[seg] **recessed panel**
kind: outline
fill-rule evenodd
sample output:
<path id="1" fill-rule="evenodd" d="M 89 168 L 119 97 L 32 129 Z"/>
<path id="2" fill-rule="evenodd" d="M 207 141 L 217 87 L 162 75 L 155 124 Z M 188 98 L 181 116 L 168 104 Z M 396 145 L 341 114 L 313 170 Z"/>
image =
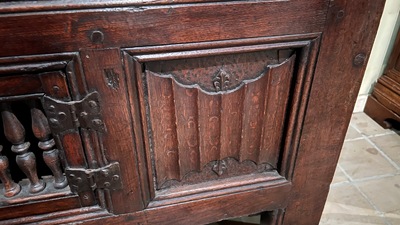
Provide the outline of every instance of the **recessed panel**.
<path id="1" fill-rule="evenodd" d="M 270 50 L 247 53 L 242 53 L 182 59 L 149 62 L 144 64 L 143 81 L 143 87 L 147 113 L 149 143 L 157 190 L 185 185 L 275 170 L 277 166 L 281 149 L 285 118 L 296 56 L 294 51 L 288 50 L 284 51 Z"/>

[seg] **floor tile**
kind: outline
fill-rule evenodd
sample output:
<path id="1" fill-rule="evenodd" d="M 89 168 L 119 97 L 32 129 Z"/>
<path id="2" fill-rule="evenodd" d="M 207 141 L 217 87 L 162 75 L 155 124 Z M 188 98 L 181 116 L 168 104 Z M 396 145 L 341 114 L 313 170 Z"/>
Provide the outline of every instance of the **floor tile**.
<path id="1" fill-rule="evenodd" d="M 346 134 L 345 140 L 349 140 L 359 138 L 363 136 L 355 129 L 351 126 L 349 126 Z"/>
<path id="2" fill-rule="evenodd" d="M 384 129 L 371 119 L 364 113 L 353 114 L 351 125 L 348 129 L 339 162 L 340 167 L 336 169 L 329 194 L 321 220 L 320 225 L 362 225 L 375 224 L 400 225 L 400 172 L 380 153 L 383 152 L 392 160 L 400 166 L 400 137 L 392 131 Z M 362 193 L 354 186 L 357 185 L 363 193 Z M 349 181 L 345 173 L 351 177 Z M 368 179 L 360 180 L 364 178 Z"/>
<path id="3" fill-rule="evenodd" d="M 387 221 L 392 225 L 399 225 L 400 223 L 400 210 L 390 213 L 385 214 L 386 221 Z"/>
<path id="4" fill-rule="evenodd" d="M 353 179 L 357 179 L 380 175 L 389 174 L 393 174 L 397 172 L 396 168 L 391 165 L 388 160 L 384 158 L 382 154 L 365 139 L 358 140 L 348 141 L 344 143 L 341 155 L 339 161 L 339 163 L 347 174 Z"/>
<path id="5" fill-rule="evenodd" d="M 394 133 L 390 130 L 388 130 L 383 128 L 369 117 L 364 113 L 357 113 L 352 115 L 351 124 L 356 128 L 362 133 L 368 136 L 380 134 Z"/>
<path id="6" fill-rule="evenodd" d="M 332 184 L 335 184 L 344 182 L 348 181 L 347 177 L 346 176 L 343 172 L 339 167 L 337 167 L 335 173 L 334 178 L 333 176 Z"/>
<path id="7" fill-rule="evenodd" d="M 400 136 L 397 134 L 391 134 L 382 136 L 377 137 L 373 137 L 369 139 L 372 141 L 386 154 L 399 166 L 400 166 Z"/>
<path id="8" fill-rule="evenodd" d="M 350 184 L 343 185 L 337 186 L 331 188 L 328 197 L 320 223 L 320 225 L 351 225 L 374 224 L 385 224 L 384 219 L 378 215 L 378 214 L 374 209 L 368 202 L 354 186 Z"/>
<path id="9" fill-rule="evenodd" d="M 360 189 L 370 200 L 377 208 L 383 212 L 392 212 L 400 210 L 400 175 L 393 176 L 377 179 L 356 183 L 356 184 Z"/>

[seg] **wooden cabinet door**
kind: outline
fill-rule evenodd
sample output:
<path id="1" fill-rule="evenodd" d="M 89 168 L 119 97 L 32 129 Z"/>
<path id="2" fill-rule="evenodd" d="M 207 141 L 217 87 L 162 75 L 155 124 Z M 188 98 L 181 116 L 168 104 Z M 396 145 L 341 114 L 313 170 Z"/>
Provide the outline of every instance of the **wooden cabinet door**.
<path id="1" fill-rule="evenodd" d="M 143 145 L 138 150 L 142 161 L 140 170 L 142 175 L 143 197 L 147 208 L 151 208 L 205 198 L 236 194 L 238 198 L 244 198 L 237 192 L 246 191 L 256 196 L 256 192 L 263 190 L 267 201 L 275 202 L 251 206 L 253 212 L 261 210 L 285 207 L 291 186 L 290 182 L 294 156 L 296 155 L 296 140 L 304 111 L 301 106 L 306 105 L 319 39 L 318 34 L 306 34 L 272 42 L 269 38 L 255 40 L 245 39 L 237 41 L 226 41 L 204 44 L 200 47 L 190 44 L 180 46 L 182 51 L 171 52 L 166 49 L 159 50 L 154 46 L 150 51 L 125 49 L 126 70 L 131 78 L 132 101 L 140 113 L 134 121 L 142 125 Z M 269 193 L 279 190 L 279 195 L 273 196 Z M 211 44 L 218 45 L 218 48 L 208 49 Z"/>
<path id="2" fill-rule="evenodd" d="M 0 219 L 6 224 L 36 222 L 46 219 L 39 214 L 52 213 L 53 222 L 64 223 L 74 220 L 77 215 L 84 219 L 115 213 L 122 213 L 142 209 L 140 198 L 136 198 L 139 192 L 136 188 L 135 171 L 131 169 L 135 162 L 133 155 L 132 131 L 123 72 L 118 49 L 96 51 L 88 50 L 75 53 L 13 57 L 0 58 L 0 100 L 2 117 L 0 139 L 0 149 L 3 156 L 0 156 L 1 173 L 0 196 Z M 93 75 L 101 74 L 104 79 L 100 80 Z M 107 60 L 107 56 L 112 56 L 113 60 Z M 123 204 L 128 200 L 133 204 Z"/>
<path id="3" fill-rule="evenodd" d="M 73 122 L 64 111 L 52 104 L 48 105 L 41 103 L 46 99 L 63 102 L 71 102 L 79 100 L 81 96 L 76 89 L 76 83 L 82 81 L 77 54 L 57 54 L 44 56 L 5 58 L 0 59 L 1 68 L 0 73 L 0 91 L 1 113 L 2 117 L 0 137 L 2 148 L 2 181 L 0 195 L 1 213 L 0 220 L 22 217 L 32 217 L 25 222 L 34 221 L 34 215 L 71 210 L 71 216 L 80 212 L 75 210 L 83 206 L 96 206 L 95 194 L 92 190 L 83 192 L 78 195 L 72 193 L 68 185 L 68 180 L 64 174 L 66 168 L 87 168 L 88 164 L 83 145 L 86 141 L 80 135 L 86 132 L 74 126 L 67 126 Z M 98 207 L 92 207 L 89 211 L 99 211 Z M 52 111 L 56 116 L 52 116 L 47 113 Z M 11 220 L 5 223 L 13 223 Z"/>
<path id="4" fill-rule="evenodd" d="M 59 197 L 47 199 L 58 201 L 48 205 L 32 202 L 17 216 L 30 215 L 26 221 L 75 222 L 83 221 L 88 224 L 109 223 L 168 224 L 203 224 L 225 219 L 268 211 L 270 224 L 317 224 L 323 208 L 364 68 L 368 56 L 384 1 L 317 0 L 219 1 L 178 0 L 171 2 L 161 0 L 97 2 L 72 0 L 55 2 L 0 3 L 1 32 L 0 71 L 1 101 L 7 102 L 29 98 L 46 98 L 42 107 L 52 125 L 51 130 L 59 149 L 65 156 L 65 166 L 71 188 L 76 194 L 69 191 L 66 198 L 73 198 L 73 203 L 62 203 Z M 58 103 L 72 101 L 75 106 L 65 106 L 74 119 L 64 121 L 63 110 L 52 110 L 50 102 Z M 79 167 L 87 174 L 89 187 L 80 190 Z M 120 173 L 117 177 L 101 169 L 118 162 Z M 36 203 L 38 213 L 55 212 L 42 216 L 27 210 Z M 110 178 L 121 181 L 117 189 L 111 188 Z M 94 96 L 98 96 L 94 102 L 81 103 Z M 91 113 L 79 110 L 86 106 Z M 56 75 L 44 76 L 55 71 Z"/>

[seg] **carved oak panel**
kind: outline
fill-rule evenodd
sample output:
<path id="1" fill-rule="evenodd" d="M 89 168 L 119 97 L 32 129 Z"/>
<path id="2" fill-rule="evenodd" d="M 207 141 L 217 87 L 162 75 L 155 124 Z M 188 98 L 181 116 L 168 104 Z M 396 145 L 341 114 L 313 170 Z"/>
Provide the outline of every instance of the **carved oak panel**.
<path id="1" fill-rule="evenodd" d="M 137 85 L 131 86 L 138 94 L 143 130 L 144 154 L 138 149 L 139 156 L 147 157 L 147 167 L 140 170 L 149 172 L 150 199 L 160 200 L 160 194 L 165 196 L 165 190 L 169 193 L 179 192 L 190 187 L 193 193 L 193 185 L 210 182 L 214 182 L 251 175 L 265 177 L 271 176 L 270 171 L 280 171 L 280 175 L 274 173 L 275 179 L 280 179 L 281 175 L 288 178 L 292 163 L 290 161 L 295 152 L 292 143 L 301 114 L 298 107 L 306 101 L 308 88 L 303 86 L 311 74 L 312 63 L 313 41 L 301 41 L 284 44 L 258 45 L 232 48 L 228 51 L 222 48 L 165 53 L 159 53 L 155 47 L 146 54 L 146 49 L 126 49 L 127 69 L 136 79 Z M 155 206 L 160 203 L 153 202 L 149 205 Z M 233 182 L 232 187 L 240 184 Z M 135 51 L 141 52 L 136 56 Z M 182 192 L 178 196 L 187 194 Z"/>
<path id="2" fill-rule="evenodd" d="M 239 161 L 250 160 L 256 163 L 268 163 L 275 169 L 278 161 L 283 126 L 294 63 L 295 54 L 278 64 L 277 51 L 262 52 L 202 58 L 198 59 L 178 60 L 156 63 L 149 63 L 146 67 L 146 84 L 148 91 L 148 101 L 155 166 L 158 187 L 162 187 L 164 182 L 173 179 L 179 181 L 189 173 L 193 171 L 201 171 L 205 165 L 213 161 L 231 157 Z M 218 173 L 224 173 L 220 169 Z"/>

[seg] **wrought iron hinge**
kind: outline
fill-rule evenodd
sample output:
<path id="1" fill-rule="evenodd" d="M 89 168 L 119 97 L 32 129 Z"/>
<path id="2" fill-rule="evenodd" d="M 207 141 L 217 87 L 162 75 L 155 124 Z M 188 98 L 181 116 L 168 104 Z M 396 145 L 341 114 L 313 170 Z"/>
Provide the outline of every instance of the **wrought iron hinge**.
<path id="1" fill-rule="evenodd" d="M 44 108 L 48 117 L 50 126 L 53 133 L 60 133 L 67 130 L 74 129 L 79 127 L 91 129 L 102 132 L 105 129 L 101 115 L 100 110 L 99 94 L 96 92 L 92 92 L 85 97 L 81 100 L 77 101 L 69 101 L 67 102 L 54 99 L 48 96 L 44 96 L 42 99 Z"/>
<path id="2" fill-rule="evenodd" d="M 119 163 L 118 162 L 114 162 L 102 168 L 94 169 L 88 169 L 70 168 L 66 169 L 66 175 L 72 192 L 77 193 L 87 191 L 92 191 L 96 189 L 101 189 L 116 190 L 122 189 L 123 187 L 121 179 Z"/>

